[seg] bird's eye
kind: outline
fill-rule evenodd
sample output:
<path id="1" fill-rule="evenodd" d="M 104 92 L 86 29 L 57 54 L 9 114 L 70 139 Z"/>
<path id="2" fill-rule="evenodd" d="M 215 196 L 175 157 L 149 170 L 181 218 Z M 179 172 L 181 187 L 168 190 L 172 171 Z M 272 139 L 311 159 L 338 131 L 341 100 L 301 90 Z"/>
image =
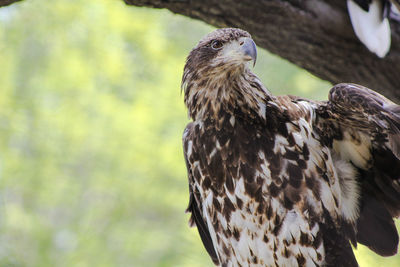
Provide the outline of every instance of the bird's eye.
<path id="1" fill-rule="evenodd" d="M 222 48 L 223 44 L 223 42 L 216 40 L 215 40 L 211 43 L 211 47 L 216 50 L 220 50 L 218 49 Z"/>

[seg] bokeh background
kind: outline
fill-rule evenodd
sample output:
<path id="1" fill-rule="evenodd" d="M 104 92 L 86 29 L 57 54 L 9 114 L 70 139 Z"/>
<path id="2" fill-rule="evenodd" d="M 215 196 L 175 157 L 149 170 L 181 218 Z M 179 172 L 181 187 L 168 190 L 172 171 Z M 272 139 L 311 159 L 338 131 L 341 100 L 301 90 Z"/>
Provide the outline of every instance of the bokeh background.
<path id="1" fill-rule="evenodd" d="M 162 10 L 126 7 L 121 0 L 54 0 L 50 1 L 28 0 L 0 9 L 0 266 L 36 266 L 40 267 L 67 266 L 213 266 L 195 230 L 188 227 L 187 223 L 189 215 L 184 213 L 188 200 L 187 178 L 181 148 L 181 135 L 188 120 L 180 91 L 180 83 L 185 57 L 203 35 L 213 30 L 212 26 Z M 293 94 L 318 99 L 325 99 L 330 85 L 287 62 L 260 49 L 255 71 L 274 94 Z M 380 258 L 359 245 L 357 256 L 361 266 L 400 266 L 400 256 Z"/>

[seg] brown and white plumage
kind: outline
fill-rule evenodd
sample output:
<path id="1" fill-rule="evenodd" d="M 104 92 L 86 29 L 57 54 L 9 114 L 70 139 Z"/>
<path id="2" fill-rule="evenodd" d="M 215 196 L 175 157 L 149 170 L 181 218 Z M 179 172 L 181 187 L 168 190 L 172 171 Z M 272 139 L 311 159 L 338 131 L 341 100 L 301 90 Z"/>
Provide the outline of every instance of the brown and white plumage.
<path id="1" fill-rule="evenodd" d="M 248 33 L 238 29 L 218 29 L 204 37 L 188 56 L 183 75 L 183 88 L 191 122 L 186 128 L 183 135 L 184 151 L 189 177 L 191 224 L 197 226 L 205 248 L 217 266 L 358 266 L 349 243 L 361 242 L 380 255 L 392 255 L 397 252 L 398 236 L 392 217 L 398 217 L 400 210 L 400 152 L 400 107 L 378 94 L 366 88 L 352 84 L 340 84 L 331 89 L 328 102 L 315 102 L 291 96 L 273 97 L 251 70 L 247 63 L 256 58 L 255 45 Z"/>

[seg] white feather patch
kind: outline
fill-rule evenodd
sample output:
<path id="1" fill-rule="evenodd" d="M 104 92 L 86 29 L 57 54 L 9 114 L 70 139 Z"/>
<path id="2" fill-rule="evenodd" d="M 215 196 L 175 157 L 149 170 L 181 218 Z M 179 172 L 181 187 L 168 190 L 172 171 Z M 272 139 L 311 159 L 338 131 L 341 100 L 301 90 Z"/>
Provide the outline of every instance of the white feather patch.
<path id="1" fill-rule="evenodd" d="M 354 142 L 348 132 L 344 132 L 343 140 L 339 141 L 334 140 L 333 145 L 333 149 L 342 159 L 350 161 L 358 167 L 366 170 L 369 166 L 371 155 L 370 150 L 371 146 L 370 139 L 367 135 L 360 133 L 359 135 L 361 143 Z"/>
<path id="2" fill-rule="evenodd" d="M 340 182 L 341 194 L 340 209 L 342 214 L 347 220 L 355 222 L 358 218 L 359 214 L 359 203 L 360 191 L 359 186 L 357 182 L 357 176 L 355 168 L 349 162 L 342 160 L 335 160 L 334 164 L 338 174 Z"/>
<path id="3" fill-rule="evenodd" d="M 369 12 L 365 11 L 354 2 L 351 0 L 347 0 L 347 4 L 348 10 L 353 28 L 357 36 L 360 40 L 370 51 L 374 53 L 378 56 L 382 58 L 387 54 L 390 48 L 391 38 L 391 32 L 389 22 L 387 18 L 382 19 L 382 5 L 380 0 L 372 0 L 372 1 L 369 7 Z"/>

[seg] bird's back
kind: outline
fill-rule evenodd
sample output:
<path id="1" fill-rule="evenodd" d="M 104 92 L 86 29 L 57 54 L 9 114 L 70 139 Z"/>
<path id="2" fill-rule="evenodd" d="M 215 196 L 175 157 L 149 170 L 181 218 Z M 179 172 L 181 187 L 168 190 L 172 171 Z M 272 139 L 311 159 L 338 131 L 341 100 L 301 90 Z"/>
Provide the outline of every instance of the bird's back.
<path id="1" fill-rule="evenodd" d="M 187 160 L 191 170 L 190 185 L 201 208 L 202 220 L 207 225 L 214 249 L 222 266 L 322 266 L 326 261 L 326 249 L 335 250 L 334 254 L 338 257 L 346 256 L 350 266 L 357 266 L 348 240 L 340 234 L 342 226 L 337 224 L 339 203 L 339 191 L 336 171 L 329 149 L 321 145 L 312 125 L 315 116 L 313 104 L 309 102 L 295 101 L 289 97 L 280 97 L 266 103 L 267 112 L 265 120 L 256 117 L 250 118 L 244 114 L 228 112 L 220 112 L 219 121 L 213 120 L 195 121 L 184 138 Z"/>

